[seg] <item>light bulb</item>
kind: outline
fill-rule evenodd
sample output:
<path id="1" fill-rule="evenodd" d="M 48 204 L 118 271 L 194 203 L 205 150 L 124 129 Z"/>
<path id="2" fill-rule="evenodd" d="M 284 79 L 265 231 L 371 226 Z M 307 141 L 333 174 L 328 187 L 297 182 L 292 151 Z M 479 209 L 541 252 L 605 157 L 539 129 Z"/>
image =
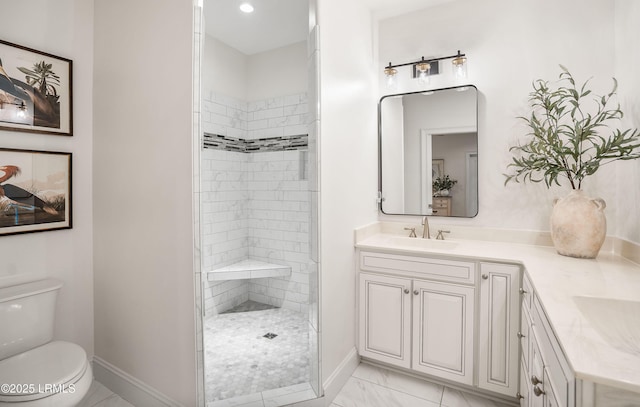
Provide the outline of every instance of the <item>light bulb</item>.
<path id="1" fill-rule="evenodd" d="M 428 85 L 430 82 L 430 75 L 429 77 L 430 69 L 430 64 L 425 62 L 426 63 L 421 63 L 416 66 L 416 68 L 418 72 L 418 80 L 421 85 Z"/>
<path id="2" fill-rule="evenodd" d="M 23 101 L 18 108 L 18 109 L 16 114 L 17 118 L 22 119 L 26 118 L 26 110 L 27 110 L 26 106 Z"/>
<path id="3" fill-rule="evenodd" d="M 397 87 L 397 83 L 396 78 L 397 70 L 389 66 L 389 67 L 385 68 L 384 72 L 386 76 L 386 83 L 388 88 L 390 89 L 394 89 Z"/>
<path id="4" fill-rule="evenodd" d="M 453 73 L 456 79 L 463 79 L 467 77 L 467 72 L 466 57 L 460 54 L 460 51 L 458 51 L 458 56 L 452 60 Z"/>
<path id="5" fill-rule="evenodd" d="M 254 11 L 254 7 L 251 4 L 247 3 L 242 3 L 239 8 L 240 8 L 241 11 L 245 13 L 250 13 Z"/>

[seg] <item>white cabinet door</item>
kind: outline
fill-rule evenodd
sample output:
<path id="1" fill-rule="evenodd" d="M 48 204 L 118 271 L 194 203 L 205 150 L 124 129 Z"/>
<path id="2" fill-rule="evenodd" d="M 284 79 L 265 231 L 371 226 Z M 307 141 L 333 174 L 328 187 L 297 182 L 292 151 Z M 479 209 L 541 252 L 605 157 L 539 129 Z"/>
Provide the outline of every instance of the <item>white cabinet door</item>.
<path id="1" fill-rule="evenodd" d="M 524 364 L 521 364 L 520 379 L 520 388 L 518 393 L 519 397 L 520 407 L 530 407 L 529 383 L 528 378 L 528 373 Z"/>
<path id="2" fill-rule="evenodd" d="M 558 400 L 553 389 L 552 383 L 548 375 L 547 369 L 545 367 L 544 376 L 544 380 L 545 384 L 544 387 L 544 407 L 562 407 Z"/>
<path id="3" fill-rule="evenodd" d="M 426 281 L 414 280 L 413 285 L 413 369 L 439 377 L 470 385 L 473 385 L 474 287 Z"/>
<path id="4" fill-rule="evenodd" d="M 529 388 L 530 406 L 533 407 L 544 407 L 544 388 L 545 386 L 543 382 L 544 376 L 544 363 L 535 334 L 532 329 L 531 334 L 531 342 L 530 369 L 528 378 L 530 389 Z"/>
<path id="5" fill-rule="evenodd" d="M 478 384 L 480 388 L 515 397 L 518 390 L 518 373 L 520 357 L 520 347 L 518 335 L 520 314 L 520 299 L 519 295 L 520 281 L 520 267 L 512 265 L 483 263 L 480 266 L 480 292 L 479 359 Z"/>
<path id="6" fill-rule="evenodd" d="M 359 282 L 359 351 L 362 356 L 403 367 L 410 368 L 411 314 L 411 280 L 402 278 L 382 276 L 364 273 L 360 273 Z"/>

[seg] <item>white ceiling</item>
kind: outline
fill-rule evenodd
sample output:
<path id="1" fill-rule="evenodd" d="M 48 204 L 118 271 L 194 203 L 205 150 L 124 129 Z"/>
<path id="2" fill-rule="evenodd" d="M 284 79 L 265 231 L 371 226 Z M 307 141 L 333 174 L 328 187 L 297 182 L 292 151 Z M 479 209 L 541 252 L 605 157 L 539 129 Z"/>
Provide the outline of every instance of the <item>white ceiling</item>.
<path id="1" fill-rule="evenodd" d="M 205 29 L 207 34 L 219 40 L 245 54 L 250 55 L 306 40 L 308 31 L 308 0 L 204 0 Z M 239 5 L 246 2 L 254 6 L 254 13 L 244 13 L 239 10 Z"/>
<path id="2" fill-rule="evenodd" d="M 204 0 L 204 12 L 206 33 L 245 54 L 250 55 L 306 40 L 308 29 L 308 0 Z M 455 0 L 362 0 L 370 7 L 373 17 L 378 20 L 391 17 Z M 255 9 L 253 13 L 246 14 L 239 10 L 239 5 L 245 2 L 252 4 Z M 327 0 L 331 1 L 354 1 L 352 0 Z"/>
<path id="3" fill-rule="evenodd" d="M 371 10 L 375 19 L 379 20 L 404 14 L 431 7 L 437 5 L 454 1 L 457 0 L 364 0 Z"/>

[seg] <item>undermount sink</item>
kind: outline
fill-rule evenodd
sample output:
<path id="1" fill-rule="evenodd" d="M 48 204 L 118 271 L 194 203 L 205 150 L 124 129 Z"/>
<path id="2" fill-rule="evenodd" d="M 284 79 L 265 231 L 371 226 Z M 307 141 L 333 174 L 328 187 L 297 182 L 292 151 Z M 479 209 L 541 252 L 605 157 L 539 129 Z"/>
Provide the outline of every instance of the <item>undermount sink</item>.
<path id="1" fill-rule="evenodd" d="M 577 296 L 573 298 L 580 311 L 602 338 L 618 350 L 635 355 L 640 355 L 640 301 L 626 300 L 599 297 Z"/>
<path id="2" fill-rule="evenodd" d="M 392 244 L 400 246 L 406 246 L 410 247 L 426 249 L 443 250 L 451 250 L 457 247 L 458 243 L 449 241 L 429 239 L 419 238 L 400 237 L 392 238 Z"/>

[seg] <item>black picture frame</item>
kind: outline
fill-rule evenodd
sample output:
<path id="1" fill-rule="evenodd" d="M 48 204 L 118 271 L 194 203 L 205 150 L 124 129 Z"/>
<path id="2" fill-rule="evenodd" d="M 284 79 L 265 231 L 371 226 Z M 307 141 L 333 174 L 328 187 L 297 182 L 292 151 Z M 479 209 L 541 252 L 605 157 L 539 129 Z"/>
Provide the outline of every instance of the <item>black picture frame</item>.
<path id="1" fill-rule="evenodd" d="M 72 73 L 72 60 L 0 40 L 0 129 L 6 130 L 68 136 L 73 136 Z"/>
<path id="2" fill-rule="evenodd" d="M 72 153 L 47 151 L 12 149 L 0 148 L 0 236 L 72 228 Z"/>

